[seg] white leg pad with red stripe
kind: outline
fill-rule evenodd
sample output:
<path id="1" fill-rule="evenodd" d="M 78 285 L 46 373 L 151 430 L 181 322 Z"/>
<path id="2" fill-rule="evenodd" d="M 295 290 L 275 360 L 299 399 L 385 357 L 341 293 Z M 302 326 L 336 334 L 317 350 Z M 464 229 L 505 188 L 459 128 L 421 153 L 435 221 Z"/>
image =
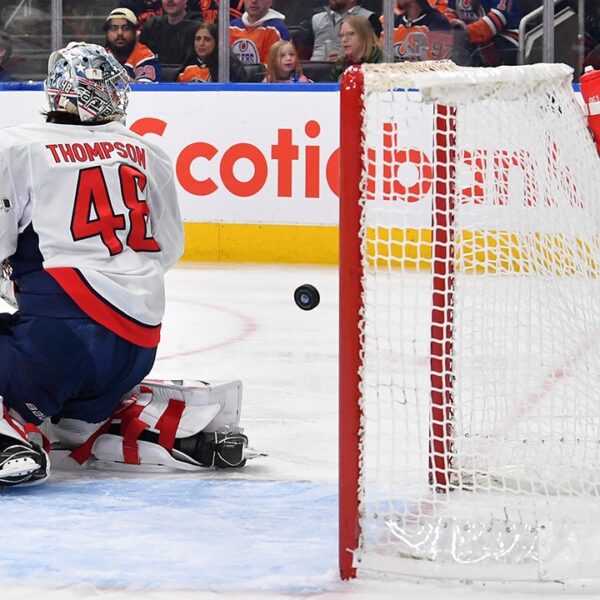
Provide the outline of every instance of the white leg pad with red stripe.
<path id="1" fill-rule="evenodd" d="M 201 432 L 227 432 L 242 433 L 239 425 L 241 409 L 242 386 L 241 381 L 210 383 L 195 381 L 161 381 L 145 380 L 137 386 L 124 398 L 120 407 L 107 423 L 91 424 L 73 419 L 61 419 L 53 428 L 53 437 L 60 442 L 62 449 L 51 453 L 52 464 L 61 468 L 73 468 L 79 465 L 115 469 L 172 470 L 199 470 L 205 468 L 199 462 L 174 448 L 177 439 L 190 437 Z"/>
<path id="2" fill-rule="evenodd" d="M 238 380 L 214 383 L 187 380 L 169 381 L 145 380 L 132 390 L 132 397 L 138 397 L 135 401 L 138 406 L 145 406 L 140 416 L 152 427 L 156 427 L 158 421 L 162 418 L 168 403 L 183 402 L 185 407 L 177 428 L 176 437 L 186 437 L 202 431 L 219 431 L 223 429 L 232 429 L 239 426 L 242 396 L 242 382 Z M 131 401 L 125 397 L 124 403 Z"/>

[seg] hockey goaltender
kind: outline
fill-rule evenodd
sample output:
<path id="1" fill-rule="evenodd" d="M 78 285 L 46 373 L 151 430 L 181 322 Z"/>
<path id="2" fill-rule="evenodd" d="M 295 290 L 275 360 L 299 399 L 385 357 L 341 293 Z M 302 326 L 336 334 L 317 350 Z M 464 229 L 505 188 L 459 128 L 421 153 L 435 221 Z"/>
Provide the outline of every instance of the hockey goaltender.
<path id="1" fill-rule="evenodd" d="M 49 478 L 50 466 L 77 468 L 91 467 L 197 471 L 212 468 L 242 467 L 248 457 L 256 456 L 239 426 L 242 384 L 237 380 L 216 385 L 201 382 L 144 380 L 154 364 L 165 304 L 164 275 L 182 255 L 184 241 L 172 166 L 164 150 L 124 127 L 129 87 L 127 73 L 112 55 L 97 44 L 73 43 L 50 55 L 45 91 L 49 105 L 44 122 L 4 129 L 0 138 L 0 261 L 12 280 L 16 313 L 0 313 L 0 486 L 41 483 Z"/>

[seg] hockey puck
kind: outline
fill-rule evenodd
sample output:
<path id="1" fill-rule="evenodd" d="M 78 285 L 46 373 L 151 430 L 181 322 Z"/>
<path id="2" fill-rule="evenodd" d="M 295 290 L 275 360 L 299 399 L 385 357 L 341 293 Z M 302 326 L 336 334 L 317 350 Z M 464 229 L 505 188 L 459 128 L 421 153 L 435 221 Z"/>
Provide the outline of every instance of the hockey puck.
<path id="1" fill-rule="evenodd" d="M 320 295 L 316 287 L 310 284 L 303 284 L 296 289 L 294 293 L 294 299 L 296 304 L 300 309 L 308 311 L 314 309 L 320 303 Z"/>

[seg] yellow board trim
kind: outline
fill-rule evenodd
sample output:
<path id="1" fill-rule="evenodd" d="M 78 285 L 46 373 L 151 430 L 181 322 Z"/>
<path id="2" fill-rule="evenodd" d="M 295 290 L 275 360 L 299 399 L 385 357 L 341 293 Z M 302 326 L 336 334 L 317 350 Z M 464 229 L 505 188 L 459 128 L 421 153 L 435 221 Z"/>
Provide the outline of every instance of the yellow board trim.
<path id="1" fill-rule="evenodd" d="M 600 249 L 600 237 L 596 236 L 589 239 L 557 233 L 523 232 L 517 233 L 489 230 L 462 230 L 456 235 L 454 247 L 455 269 L 460 272 L 497 274 L 534 273 L 542 275 L 599 277 L 600 265 L 596 259 Z M 432 233 L 430 229 L 368 228 L 366 232 L 366 257 L 369 264 L 378 266 L 410 270 L 431 270 L 432 260 Z"/>
<path id="2" fill-rule="evenodd" d="M 337 226 L 309 226 L 297 225 L 197 223 L 185 222 L 184 227 L 186 237 L 185 250 L 182 260 L 199 262 L 258 263 L 316 264 L 337 264 L 339 255 L 339 235 Z"/>
<path id="3" fill-rule="evenodd" d="M 183 260 L 197 262 L 312 264 L 336 265 L 339 257 L 339 235 L 337 226 L 314 226 L 292 225 L 191 223 L 185 222 L 184 227 L 187 238 Z M 552 233 L 511 233 L 500 231 L 477 231 L 463 230 L 457 236 L 455 248 L 456 269 L 463 272 L 504 274 L 527 273 L 598 276 L 600 267 L 595 258 L 600 250 L 600 239 L 585 240 Z M 432 237 L 430 228 L 368 228 L 366 236 L 367 261 L 378 266 L 414 270 L 430 270 L 432 257 Z"/>

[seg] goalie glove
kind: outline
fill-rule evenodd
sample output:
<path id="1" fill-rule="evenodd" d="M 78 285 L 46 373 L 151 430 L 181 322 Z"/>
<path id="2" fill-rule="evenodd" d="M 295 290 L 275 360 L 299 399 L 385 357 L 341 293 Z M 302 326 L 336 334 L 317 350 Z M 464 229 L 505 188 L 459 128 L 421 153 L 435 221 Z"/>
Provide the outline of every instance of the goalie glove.
<path id="1" fill-rule="evenodd" d="M 196 435 L 180 439 L 176 441 L 174 448 L 205 466 L 221 469 L 242 467 L 246 464 L 245 450 L 248 446 L 248 438 L 242 432 L 201 432 Z"/>

